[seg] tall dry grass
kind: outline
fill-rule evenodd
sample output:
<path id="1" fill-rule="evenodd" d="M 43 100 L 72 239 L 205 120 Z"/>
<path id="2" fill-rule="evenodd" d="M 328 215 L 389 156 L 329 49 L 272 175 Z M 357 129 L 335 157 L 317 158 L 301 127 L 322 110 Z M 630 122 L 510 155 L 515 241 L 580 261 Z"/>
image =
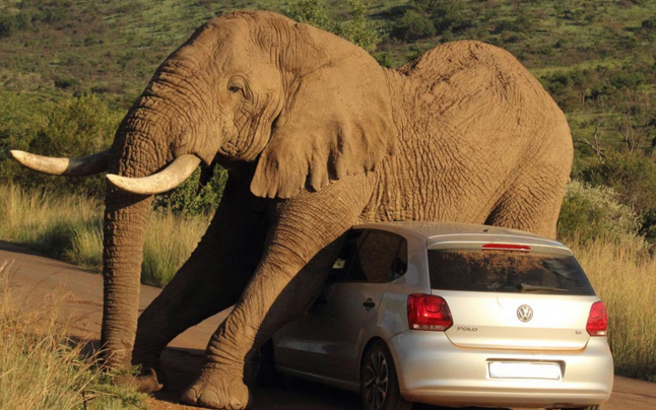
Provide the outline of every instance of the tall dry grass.
<path id="1" fill-rule="evenodd" d="M 84 345 L 73 341 L 67 336 L 69 319 L 63 314 L 62 305 L 65 300 L 61 297 L 48 297 L 42 305 L 25 310 L 24 298 L 11 289 L 9 269 L 6 261 L 0 263 L 0 408 L 6 410 L 77 409 L 106 409 L 145 408 L 143 396 L 111 385 L 111 376 L 102 373 L 96 365 L 96 356 L 83 356 Z"/>
<path id="2" fill-rule="evenodd" d="M 605 241 L 596 241 L 583 246 L 571 246 L 597 292 L 606 305 L 609 317 L 609 339 L 615 363 L 616 374 L 632 377 L 656 381 L 656 260 L 646 248 L 641 248 L 639 243 L 629 241 L 618 244 Z"/>
<path id="3" fill-rule="evenodd" d="M 100 229 L 100 219 L 101 205 L 97 200 L 72 196 L 54 196 L 46 192 L 25 191 L 15 185 L 2 185 L 0 189 L 0 238 L 24 244 L 55 257 L 73 256 L 73 242 L 80 233 L 91 230 L 95 228 Z"/>
<path id="4" fill-rule="evenodd" d="M 54 196 L 47 192 L 39 192 L 27 191 L 13 185 L 0 186 L 0 239 L 18 243 L 40 251 L 52 257 L 63 259 L 81 266 L 100 269 L 102 264 L 102 248 L 103 244 L 102 221 L 103 204 L 96 200 L 82 197 L 68 196 Z M 207 227 L 209 220 L 207 216 L 181 217 L 154 212 L 151 216 L 144 246 L 144 261 L 142 267 L 142 282 L 150 285 L 161 286 L 165 285 L 194 249 Z"/>

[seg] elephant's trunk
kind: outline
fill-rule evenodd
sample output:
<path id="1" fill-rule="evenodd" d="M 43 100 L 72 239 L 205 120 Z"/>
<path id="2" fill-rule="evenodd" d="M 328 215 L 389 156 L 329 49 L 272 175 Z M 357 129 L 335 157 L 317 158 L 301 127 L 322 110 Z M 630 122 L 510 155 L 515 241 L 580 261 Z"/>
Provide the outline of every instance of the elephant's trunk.
<path id="1" fill-rule="evenodd" d="M 104 289 L 103 320 L 102 324 L 101 343 L 105 365 L 111 368 L 127 368 L 130 364 L 136 332 L 139 303 L 140 277 L 145 234 L 151 210 L 152 196 L 141 195 L 125 192 L 108 183 L 105 204 L 103 269 Z M 154 124 L 162 124 L 163 118 L 155 118 L 156 112 L 138 107 L 130 111 L 119 128 L 112 149 L 109 172 L 122 176 L 135 178 L 149 175 L 164 166 L 170 153 L 166 148 L 169 144 L 168 132 Z"/>
<path id="2" fill-rule="evenodd" d="M 115 188 L 108 188 L 104 221 L 104 244 L 103 263 L 104 297 L 101 343 L 105 365 L 112 368 L 127 368 L 130 364 L 136 332 L 139 302 L 140 276 L 145 232 L 149 218 L 152 196 L 146 197 L 123 193 Z"/>

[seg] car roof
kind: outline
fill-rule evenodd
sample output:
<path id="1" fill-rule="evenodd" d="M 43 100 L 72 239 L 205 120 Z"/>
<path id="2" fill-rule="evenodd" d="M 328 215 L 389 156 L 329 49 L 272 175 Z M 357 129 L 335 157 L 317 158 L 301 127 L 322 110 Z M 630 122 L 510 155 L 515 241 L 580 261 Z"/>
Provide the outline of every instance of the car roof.
<path id="1" fill-rule="evenodd" d="M 434 249 L 447 248 L 456 244 L 505 243 L 533 245 L 545 250 L 549 248 L 570 253 L 572 252 L 562 243 L 527 232 L 501 227 L 488 225 L 447 222 L 407 221 L 397 221 L 395 222 L 384 222 L 356 225 L 353 229 L 377 229 L 392 232 L 407 238 L 412 238 L 426 243 L 427 248 Z"/>

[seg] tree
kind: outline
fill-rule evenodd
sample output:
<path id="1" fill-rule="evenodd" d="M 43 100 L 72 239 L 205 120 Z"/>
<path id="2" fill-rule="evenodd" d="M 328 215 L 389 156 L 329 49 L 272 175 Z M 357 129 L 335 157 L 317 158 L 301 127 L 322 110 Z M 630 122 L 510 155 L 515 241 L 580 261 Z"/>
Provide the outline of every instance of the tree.
<path id="1" fill-rule="evenodd" d="M 436 34 L 436 29 L 431 20 L 426 16 L 413 9 L 408 9 L 400 19 L 393 25 L 392 35 L 397 38 L 405 40 L 414 40 L 422 38 L 431 37 Z"/>
<path id="2" fill-rule="evenodd" d="M 344 38 L 363 48 L 369 52 L 373 52 L 382 40 L 383 34 L 378 28 L 375 23 L 367 18 L 367 11 L 371 5 L 368 0 L 348 0 L 349 10 L 347 17 L 344 21 L 340 21 L 335 15 L 328 4 L 325 0 L 298 0 L 290 6 L 286 14 L 290 17 L 300 22 L 306 23 L 327 31 L 331 32 Z"/>
<path id="3" fill-rule="evenodd" d="M 337 24 L 334 17 L 328 5 L 325 0 L 299 0 L 292 4 L 286 14 L 291 18 L 302 23 L 306 23 L 327 31 L 335 32 Z"/>
<path id="4" fill-rule="evenodd" d="M 346 39 L 363 48 L 370 53 L 376 50 L 377 46 L 382 40 L 382 34 L 373 21 L 367 19 L 367 11 L 370 5 L 369 1 L 357 0 L 349 0 L 348 3 L 350 7 L 350 15 L 351 19 L 340 24 L 336 34 Z"/>

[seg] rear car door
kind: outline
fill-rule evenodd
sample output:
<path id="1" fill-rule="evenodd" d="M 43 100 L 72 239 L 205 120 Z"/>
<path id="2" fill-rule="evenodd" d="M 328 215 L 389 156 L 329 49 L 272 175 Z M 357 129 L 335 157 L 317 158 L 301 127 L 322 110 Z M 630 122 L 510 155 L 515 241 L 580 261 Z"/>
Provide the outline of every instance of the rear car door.
<path id="1" fill-rule="evenodd" d="M 406 246 L 403 238 L 389 232 L 369 229 L 351 231 L 339 257 L 335 262 L 329 279 L 320 297 L 298 320 L 286 326 L 278 332 L 274 341 L 276 361 L 279 367 L 292 369 L 331 380 L 354 381 L 359 353 L 366 327 L 375 320 L 380 303 L 388 283 L 405 271 Z"/>

